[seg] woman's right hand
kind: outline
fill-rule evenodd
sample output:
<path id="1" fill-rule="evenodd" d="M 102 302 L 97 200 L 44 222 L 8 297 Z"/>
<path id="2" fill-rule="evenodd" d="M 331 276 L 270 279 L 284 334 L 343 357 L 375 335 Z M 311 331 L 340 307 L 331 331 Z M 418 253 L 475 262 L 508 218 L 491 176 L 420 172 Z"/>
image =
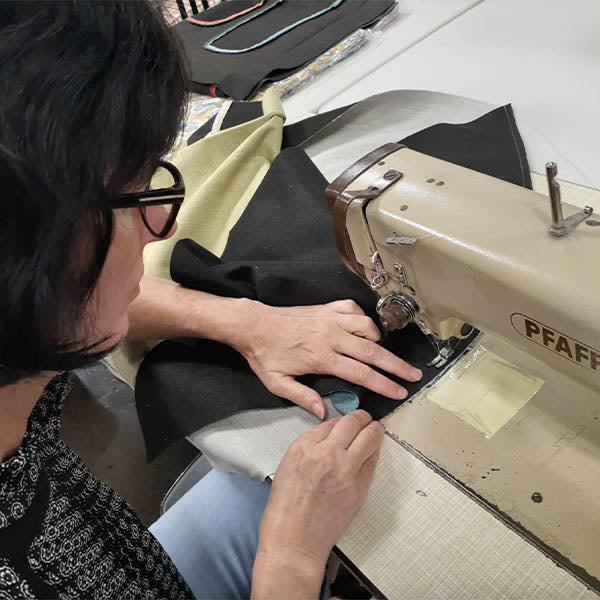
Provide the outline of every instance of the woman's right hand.
<path id="1" fill-rule="evenodd" d="M 253 572 L 252 597 L 256 599 L 283 597 L 287 599 L 300 598 L 318 598 L 326 563 L 331 550 L 363 502 L 377 462 L 384 433 L 384 427 L 363 410 L 357 410 L 339 419 L 333 419 L 314 428 L 296 440 L 288 450 L 274 476 L 270 497 L 261 525 L 257 555 Z"/>

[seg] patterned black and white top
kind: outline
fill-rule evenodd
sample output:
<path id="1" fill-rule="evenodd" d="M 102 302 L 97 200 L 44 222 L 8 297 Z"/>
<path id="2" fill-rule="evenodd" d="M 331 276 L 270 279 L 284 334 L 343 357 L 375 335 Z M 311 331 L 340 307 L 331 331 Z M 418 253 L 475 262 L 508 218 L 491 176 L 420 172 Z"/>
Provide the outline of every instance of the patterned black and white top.
<path id="1" fill-rule="evenodd" d="M 62 401 L 70 390 L 68 373 L 56 377 L 47 387 L 31 414 L 24 439 L 16 453 L 0 464 L 0 600 L 12 600 L 36 598 L 149 600 L 194 598 L 161 545 L 140 522 L 134 512 L 116 492 L 96 479 L 79 458 L 60 438 Z"/>

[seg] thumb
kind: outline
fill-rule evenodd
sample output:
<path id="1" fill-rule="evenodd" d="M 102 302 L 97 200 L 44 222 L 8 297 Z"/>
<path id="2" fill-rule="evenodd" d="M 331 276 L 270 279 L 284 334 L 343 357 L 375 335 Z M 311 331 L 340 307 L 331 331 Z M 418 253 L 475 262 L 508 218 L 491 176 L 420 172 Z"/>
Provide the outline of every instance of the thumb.
<path id="1" fill-rule="evenodd" d="M 326 407 L 319 393 L 307 386 L 300 383 L 290 376 L 285 376 L 269 387 L 271 392 L 294 403 L 310 412 L 323 421 L 326 413 Z"/>
<path id="2" fill-rule="evenodd" d="M 365 462 L 362 466 L 359 472 L 358 476 L 361 486 L 366 493 L 374 474 L 380 455 L 380 449 L 378 448 Z"/>

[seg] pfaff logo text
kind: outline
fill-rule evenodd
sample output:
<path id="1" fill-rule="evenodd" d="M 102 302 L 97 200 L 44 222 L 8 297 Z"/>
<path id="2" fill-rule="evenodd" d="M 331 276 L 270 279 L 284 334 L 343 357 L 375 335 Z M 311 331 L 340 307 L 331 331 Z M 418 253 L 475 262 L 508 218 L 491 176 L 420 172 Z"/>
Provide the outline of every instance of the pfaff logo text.
<path id="1" fill-rule="evenodd" d="M 527 316 L 520 313 L 515 313 L 510 317 L 513 326 L 519 334 L 542 346 L 566 359 L 592 371 L 600 372 L 600 352 L 581 342 Z"/>

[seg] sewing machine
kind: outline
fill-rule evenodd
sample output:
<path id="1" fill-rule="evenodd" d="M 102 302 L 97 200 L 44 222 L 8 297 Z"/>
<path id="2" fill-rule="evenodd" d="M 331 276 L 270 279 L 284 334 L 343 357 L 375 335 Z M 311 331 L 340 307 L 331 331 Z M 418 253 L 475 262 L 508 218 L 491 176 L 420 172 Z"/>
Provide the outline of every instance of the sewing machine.
<path id="1" fill-rule="evenodd" d="M 597 303 L 600 299 L 600 278 L 596 276 L 600 221 L 593 218 L 591 206 L 582 210 L 562 204 L 555 163 L 547 164 L 549 198 L 532 191 L 390 143 L 360 160 L 329 186 L 327 194 L 334 219 L 337 246 L 346 265 L 378 293 L 377 311 L 384 329 L 395 330 L 415 322 L 440 351 L 433 364 L 442 368 L 453 354 L 453 340 L 469 337 L 474 327 L 505 340 L 594 389 L 600 390 L 600 350 L 594 348 L 600 337 Z"/>
<path id="2" fill-rule="evenodd" d="M 556 163 L 546 164 L 547 196 L 396 145 L 388 144 L 365 156 L 343 173 L 328 187 L 327 196 L 333 218 L 336 243 L 345 265 L 373 289 L 381 324 L 388 330 L 400 329 L 414 321 L 436 348 L 432 363 L 440 369 L 439 379 L 381 422 L 394 440 L 587 585 L 600 590 L 600 522 L 597 505 L 600 466 L 600 319 L 597 304 L 600 299 L 600 279 L 597 275 L 597 252 L 600 247 L 600 224 L 591 207 L 578 208 L 562 202 Z M 456 340 L 472 335 L 473 327 L 483 332 L 466 356 L 453 355 Z M 391 577 L 374 564 L 372 568 L 383 581 Z M 402 466 L 392 477 L 402 482 Z M 387 515 L 380 520 L 390 522 L 396 517 Z M 404 503 L 411 497 L 402 490 Z"/>

